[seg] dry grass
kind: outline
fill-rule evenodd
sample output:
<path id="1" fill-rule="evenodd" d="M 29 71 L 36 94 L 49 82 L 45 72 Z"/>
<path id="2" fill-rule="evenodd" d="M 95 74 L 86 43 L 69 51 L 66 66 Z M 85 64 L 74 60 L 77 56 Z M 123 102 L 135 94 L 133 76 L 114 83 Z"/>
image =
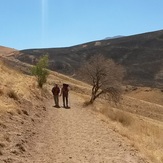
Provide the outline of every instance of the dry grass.
<path id="1" fill-rule="evenodd" d="M 132 122 L 132 117 L 128 115 L 128 114 L 123 111 L 118 111 L 120 110 L 116 111 L 118 110 L 109 110 L 108 115 L 108 116 L 111 120 L 116 121 L 120 123 L 124 126 L 129 126 Z"/>
<path id="2" fill-rule="evenodd" d="M 83 102 L 83 107 L 87 107 L 92 104 L 90 101 L 87 100 Z"/>
<path id="3" fill-rule="evenodd" d="M 109 106 L 105 101 L 99 100 L 99 101 L 95 103 L 93 107 L 94 107 L 95 110 L 100 112 L 108 118 L 109 122 L 109 124 L 113 127 L 115 131 L 119 132 L 120 134 L 128 139 L 132 142 L 133 146 L 140 150 L 143 153 L 150 158 L 150 160 L 154 163 L 162 163 L 163 157 L 162 152 L 163 154 L 163 138 L 162 140 L 163 134 L 163 123 L 160 121 L 155 120 L 138 115 L 130 113 L 121 109 L 124 109 L 119 107 L 119 109 Z M 130 109 L 134 109 L 136 108 L 132 108 Z"/>
<path id="4" fill-rule="evenodd" d="M 122 110 L 120 110 L 116 108 L 110 107 L 107 103 L 107 102 L 103 100 L 99 100 L 98 102 L 95 102 L 94 107 L 94 109 L 98 111 L 107 117 L 112 121 L 115 121 L 119 123 L 124 126 L 128 126 L 132 123 L 133 119 L 132 121 L 132 116 L 128 113 Z"/>
<path id="5" fill-rule="evenodd" d="M 10 90 L 7 94 L 9 97 L 15 100 L 18 100 L 19 99 L 17 94 L 14 92 L 16 91 Z"/>
<path id="6" fill-rule="evenodd" d="M 37 88 L 37 83 L 34 77 L 29 76 L 10 68 L 0 61 L 0 73 L 1 71 L 0 79 L 1 83 L 0 84 L 0 111 L 5 111 L 16 110 L 20 101 L 23 100 L 32 102 L 37 103 L 44 98 L 47 98 L 42 94 L 47 94 L 47 89 L 45 93 L 43 91 L 45 90 L 41 90 Z"/>
<path id="7" fill-rule="evenodd" d="M 17 51 L 14 49 L 2 46 L 0 46 L 0 56 L 8 56 L 12 54 L 12 52 L 13 52 Z"/>
<path id="8" fill-rule="evenodd" d="M 3 90 L 1 88 L 0 91 L 0 96 L 4 94 Z"/>
<path id="9" fill-rule="evenodd" d="M 142 100 L 149 102 L 155 103 L 161 105 L 163 105 L 163 92 L 159 89 L 154 88 L 142 87 L 137 87 L 137 89 L 136 90 L 132 89 L 132 90 L 126 93 L 126 95 L 131 96 L 129 97 L 133 97 L 137 99 Z"/>
<path id="10" fill-rule="evenodd" d="M 163 132 L 163 126 L 162 122 L 155 121 L 147 118 L 138 117 L 134 117 L 134 120 L 129 129 L 132 134 L 132 136 L 130 136 L 130 139 L 134 141 L 137 146 L 143 151 L 147 154 L 146 155 L 150 157 L 153 162 L 161 163 L 160 162 L 163 157 L 162 152 L 163 154 L 163 138 L 162 140 Z"/>

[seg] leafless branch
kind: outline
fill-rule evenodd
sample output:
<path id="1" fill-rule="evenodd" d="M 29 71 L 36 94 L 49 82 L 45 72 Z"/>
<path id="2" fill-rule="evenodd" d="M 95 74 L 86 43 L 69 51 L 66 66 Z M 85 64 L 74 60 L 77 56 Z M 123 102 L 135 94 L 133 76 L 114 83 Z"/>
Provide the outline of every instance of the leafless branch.
<path id="1" fill-rule="evenodd" d="M 87 82 L 92 85 L 92 90 L 91 99 L 90 101 L 92 102 L 97 98 L 103 94 L 107 95 L 109 98 L 110 99 L 115 102 L 118 102 L 120 95 L 120 91 L 118 91 L 118 88 L 122 81 L 124 74 L 124 68 L 120 65 L 117 64 L 112 60 L 104 58 L 102 55 L 96 55 L 98 56 L 93 56 L 90 60 L 83 64 L 82 68 L 79 71 L 80 79 L 81 79 Z"/>

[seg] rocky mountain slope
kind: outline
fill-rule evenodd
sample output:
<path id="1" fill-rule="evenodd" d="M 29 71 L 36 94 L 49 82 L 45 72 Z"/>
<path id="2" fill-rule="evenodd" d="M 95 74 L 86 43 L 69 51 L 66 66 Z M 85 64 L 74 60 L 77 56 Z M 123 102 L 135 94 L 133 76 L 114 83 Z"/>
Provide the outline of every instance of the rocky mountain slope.
<path id="1" fill-rule="evenodd" d="M 121 64 L 127 69 L 127 74 L 124 81 L 128 84 L 146 86 L 159 87 L 163 87 L 163 30 L 159 31 L 151 32 L 142 34 L 125 37 L 117 38 L 106 40 L 101 40 L 87 43 L 75 46 L 62 48 L 35 49 L 30 49 L 19 51 L 19 54 L 14 56 L 18 59 L 26 63 L 35 64 L 35 63 L 39 57 L 45 54 L 48 54 L 50 59 L 49 68 L 56 71 L 66 74 L 70 75 L 74 75 L 79 67 L 82 66 L 82 63 L 87 60 L 93 55 L 101 54 L 108 58 L 112 59 L 116 62 Z"/>

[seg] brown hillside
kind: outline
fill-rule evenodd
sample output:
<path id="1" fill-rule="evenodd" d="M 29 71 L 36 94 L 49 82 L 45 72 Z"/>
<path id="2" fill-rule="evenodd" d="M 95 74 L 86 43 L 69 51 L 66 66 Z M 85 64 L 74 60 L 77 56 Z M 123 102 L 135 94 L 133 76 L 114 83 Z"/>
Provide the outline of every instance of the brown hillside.
<path id="1" fill-rule="evenodd" d="M 16 58 L 22 61 L 27 63 L 34 64 L 41 55 L 48 53 L 50 60 L 50 64 L 49 68 L 51 69 L 65 74 L 74 75 L 76 71 L 82 64 L 82 62 L 90 58 L 90 56 L 98 54 L 102 54 L 108 58 L 111 58 L 125 67 L 127 71 L 127 75 L 125 81 L 127 84 L 143 86 L 162 87 L 163 85 L 163 30 L 153 32 L 113 39 L 105 40 L 101 40 L 83 44 L 71 47 L 63 48 L 34 49 L 23 50 L 19 52 L 19 54 Z"/>
<path id="2" fill-rule="evenodd" d="M 0 57 L 3 56 L 9 56 L 15 54 L 17 50 L 15 49 L 2 46 L 0 46 Z"/>

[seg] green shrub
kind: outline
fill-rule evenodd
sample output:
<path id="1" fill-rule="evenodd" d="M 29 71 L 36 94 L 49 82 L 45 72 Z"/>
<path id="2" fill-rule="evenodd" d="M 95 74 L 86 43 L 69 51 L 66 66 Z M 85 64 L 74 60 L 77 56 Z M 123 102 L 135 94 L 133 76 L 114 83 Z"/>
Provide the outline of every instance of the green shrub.
<path id="1" fill-rule="evenodd" d="M 38 85 L 41 89 L 43 86 L 43 84 L 45 84 L 47 80 L 47 78 L 49 74 L 47 69 L 46 69 L 48 66 L 48 55 L 45 55 L 41 57 L 36 65 L 36 66 L 33 67 L 31 71 L 32 71 L 32 74 L 36 76 L 38 84 Z"/>

